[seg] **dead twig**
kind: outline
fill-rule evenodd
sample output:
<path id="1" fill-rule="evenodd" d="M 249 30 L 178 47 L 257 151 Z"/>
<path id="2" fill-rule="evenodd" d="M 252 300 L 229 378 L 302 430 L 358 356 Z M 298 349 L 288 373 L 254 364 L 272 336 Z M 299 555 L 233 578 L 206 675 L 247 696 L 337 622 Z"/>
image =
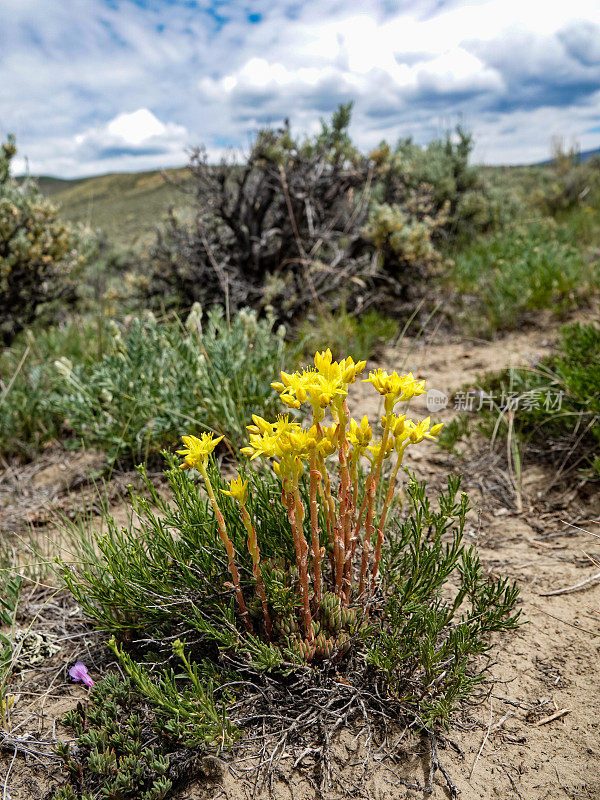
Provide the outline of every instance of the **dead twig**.
<path id="1" fill-rule="evenodd" d="M 511 784 L 515 792 L 520 799 L 523 800 L 523 797 L 520 792 L 513 778 L 508 770 L 507 766 L 501 763 L 501 765 Z"/>
<path id="2" fill-rule="evenodd" d="M 540 720 L 536 723 L 536 727 L 547 724 L 563 717 L 569 713 L 571 713 L 571 709 L 565 708 L 557 711 L 553 714 Z"/>
<path id="3" fill-rule="evenodd" d="M 455 786 L 448 772 L 440 760 L 438 754 L 436 737 L 433 731 L 428 731 L 428 736 L 430 748 L 430 766 L 428 784 L 425 793 L 427 795 L 433 794 L 434 788 L 434 776 L 437 769 L 441 772 L 446 782 L 446 784 L 452 798 L 457 798 L 461 791 Z"/>
<path id="4" fill-rule="evenodd" d="M 564 624 L 591 635 L 596 637 L 600 635 L 600 633 L 591 631 L 573 623 L 571 623 L 544 610 L 539 608 L 536 606 L 531 606 L 536 610 Z"/>
<path id="5" fill-rule="evenodd" d="M 577 591 L 581 590 L 581 589 L 599 579 L 600 579 L 600 573 L 599 573 L 586 579 L 572 586 L 556 590 L 549 592 L 539 593 L 539 596 L 544 597 L 555 596 Z"/>
<path id="6" fill-rule="evenodd" d="M 486 743 L 489 737 L 491 731 L 493 719 L 493 700 L 490 696 L 490 717 L 488 726 L 480 747 L 472 767 L 469 775 L 469 779 L 471 779 L 473 775 L 479 759 Z"/>
<path id="7" fill-rule="evenodd" d="M 10 798 L 10 796 L 8 793 L 8 782 L 17 754 L 18 750 L 15 745 L 13 756 L 5 777 L 3 788 L 3 793 L 2 800 L 6 800 Z"/>

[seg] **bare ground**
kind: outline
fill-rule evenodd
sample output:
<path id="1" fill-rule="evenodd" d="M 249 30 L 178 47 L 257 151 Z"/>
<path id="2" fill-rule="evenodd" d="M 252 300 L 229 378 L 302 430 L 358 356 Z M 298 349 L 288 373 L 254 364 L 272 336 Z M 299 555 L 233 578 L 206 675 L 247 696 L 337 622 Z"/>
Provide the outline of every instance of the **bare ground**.
<path id="1" fill-rule="evenodd" d="M 590 582 L 576 590 L 548 595 L 581 583 L 599 573 L 600 535 L 600 497 L 558 480 L 544 465 L 525 462 L 521 506 L 501 450 L 492 450 L 487 441 L 476 437 L 462 444 L 462 459 L 434 449 L 414 453 L 407 464 L 436 491 L 450 470 L 462 472 L 472 506 L 466 540 L 477 545 L 484 568 L 491 574 L 515 577 L 520 583 L 524 625 L 494 647 L 493 684 L 484 702 L 463 712 L 439 743 L 439 757 L 464 800 L 499 797 L 525 800 L 600 799 L 600 700 L 596 675 L 600 645 L 600 580 Z M 49 758 L 47 743 L 59 732 L 62 713 L 86 696 L 82 687 L 68 682 L 67 669 L 77 657 L 86 660 L 92 671 L 104 658 L 77 611 L 65 597 L 37 585 L 26 593 L 21 624 L 48 631 L 62 649 L 35 669 L 25 670 L 13 688 L 17 699 L 11 715 L 11 738 L 0 739 L 0 797 L 4 800 L 38 800 L 60 777 Z M 448 391 L 477 382 L 477 376 L 489 369 L 528 363 L 551 351 L 557 336 L 556 326 L 541 323 L 535 328 L 514 333 L 494 343 L 426 335 L 417 340 L 405 340 L 382 358 L 382 366 L 418 370 L 432 388 Z M 81 493 L 89 499 L 93 494 L 83 476 L 100 463 L 94 454 L 68 455 L 57 451 L 47 454 L 38 464 L 0 474 L 0 519 L 5 538 L 18 548 L 24 541 L 61 540 L 52 524 L 49 505 L 68 510 Z M 406 783 L 428 785 L 429 744 L 405 733 L 396 763 L 375 759 L 362 788 L 355 788 L 361 775 L 366 743 L 347 730 L 336 745 L 334 779 L 326 795 L 335 798 L 348 791 L 358 798 L 417 798 L 424 794 Z M 219 796 L 237 800 L 248 795 L 239 764 L 222 765 L 221 779 L 198 782 L 180 796 L 196 800 Z M 300 800 L 317 796 L 313 783 L 283 760 L 281 779 L 274 784 L 274 797 Z M 362 383 L 355 394 L 354 412 L 375 417 L 378 409 L 373 396 Z M 113 513 L 126 517 L 121 494 L 131 475 L 112 482 Z M 439 770 L 435 775 L 432 797 L 449 797 L 447 784 Z M 422 401 L 412 409 L 416 416 L 428 413 Z M 455 412 L 450 408 L 438 416 L 448 419 Z"/>

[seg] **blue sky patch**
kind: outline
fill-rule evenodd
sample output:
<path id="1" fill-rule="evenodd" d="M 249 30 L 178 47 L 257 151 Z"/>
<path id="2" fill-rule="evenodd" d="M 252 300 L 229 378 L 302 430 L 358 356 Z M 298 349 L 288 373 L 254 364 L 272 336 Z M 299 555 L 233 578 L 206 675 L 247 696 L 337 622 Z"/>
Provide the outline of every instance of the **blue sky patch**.
<path id="1" fill-rule="evenodd" d="M 21 166 L 27 156 L 32 172 L 68 177 L 117 170 L 153 169 L 186 163 L 188 147 L 204 143 L 210 159 L 217 159 L 230 147 L 246 153 L 253 134 L 264 124 L 280 125 L 285 117 L 300 135 L 318 130 L 319 118 L 331 114 L 340 102 L 354 100 L 351 134 L 365 151 L 385 139 L 393 142 L 407 134 L 422 142 L 462 120 L 475 136 L 475 158 L 486 163 L 529 163 L 549 157 L 552 136 L 560 135 L 589 151 L 600 144 L 600 12 L 587 0 L 548 5 L 546 14 L 532 13 L 533 3 L 508 3 L 504 0 L 329 0 L 270 0 L 99 0 L 93 4 L 74 0 L 0 1 L 0 138 L 16 133 Z"/>

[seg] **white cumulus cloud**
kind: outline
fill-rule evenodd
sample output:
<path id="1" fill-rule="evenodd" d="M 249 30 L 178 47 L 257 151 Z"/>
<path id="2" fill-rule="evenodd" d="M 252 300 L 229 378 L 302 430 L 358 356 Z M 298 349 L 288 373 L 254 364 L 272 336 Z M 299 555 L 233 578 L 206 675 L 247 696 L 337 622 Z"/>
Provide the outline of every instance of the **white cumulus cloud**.
<path id="1" fill-rule="evenodd" d="M 186 148 L 189 144 L 189 135 L 185 127 L 171 122 L 162 123 L 149 109 L 141 108 L 131 112 L 124 112 L 103 124 L 91 127 L 71 137 L 58 140 L 44 140 L 34 150 L 33 156 L 28 160 L 27 167 L 32 174 L 58 174 L 66 176 L 75 176 L 82 173 L 93 174 L 122 170 L 125 163 L 130 170 L 153 169 L 182 164 L 186 158 Z M 16 168 L 23 167 L 23 162 L 17 161 Z"/>
<path id="2" fill-rule="evenodd" d="M 14 131 L 22 155 L 28 156 L 32 171 L 70 176 L 115 170 L 142 169 L 186 162 L 185 146 L 203 143 L 215 154 L 230 146 L 244 149 L 258 127 L 288 119 L 296 130 L 309 133 L 342 102 L 355 101 L 351 133 L 361 148 L 408 135 L 423 143 L 460 119 L 474 131 L 477 157 L 491 163 L 526 162 L 548 157 L 551 134 L 575 135 L 584 149 L 600 145 L 600 0 L 569 0 L 568 4 L 543 0 L 404 0 L 400 4 L 373 0 L 289 0 L 269 1 L 211 0 L 97 0 L 93 3 L 80 0 L 0 0 L 0 137 Z"/>

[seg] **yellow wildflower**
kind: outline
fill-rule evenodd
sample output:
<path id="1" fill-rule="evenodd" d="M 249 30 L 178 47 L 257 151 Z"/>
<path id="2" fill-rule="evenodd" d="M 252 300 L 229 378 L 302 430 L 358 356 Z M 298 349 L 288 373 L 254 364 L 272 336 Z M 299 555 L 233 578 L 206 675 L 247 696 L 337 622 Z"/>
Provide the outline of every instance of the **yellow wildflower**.
<path id="1" fill-rule="evenodd" d="M 273 433 L 273 425 L 263 418 L 256 414 L 252 414 L 253 424 L 246 427 L 251 433 L 256 434 L 263 433 L 261 434 L 269 433 Z"/>
<path id="2" fill-rule="evenodd" d="M 363 370 L 366 365 L 366 361 L 360 361 L 355 363 L 352 357 L 348 357 L 340 362 L 333 361 L 331 350 L 328 349 L 322 352 L 317 352 L 314 357 L 315 368 L 321 376 L 329 380 L 334 380 L 347 385 L 354 382 L 358 374 Z"/>
<path id="3" fill-rule="evenodd" d="M 404 432 L 406 425 L 406 415 L 396 415 L 392 413 L 388 416 L 383 416 L 381 420 L 381 424 L 384 430 L 389 421 L 389 426 L 390 434 L 394 436 L 400 435 Z"/>
<path id="4" fill-rule="evenodd" d="M 364 369 L 366 365 L 366 359 L 355 363 L 351 357 L 348 357 L 340 362 L 340 369 L 342 373 L 342 378 L 345 384 L 355 383 L 357 377 Z"/>
<path id="5" fill-rule="evenodd" d="M 273 435 L 263 434 L 251 434 L 249 438 L 249 445 L 242 448 L 240 452 L 248 457 L 252 460 L 260 456 L 273 457 L 277 456 L 276 448 L 277 444 L 277 437 Z"/>
<path id="6" fill-rule="evenodd" d="M 180 465 L 181 469 L 197 468 L 201 465 L 206 465 L 209 456 L 213 451 L 217 445 L 224 437 L 221 436 L 214 440 L 212 433 L 202 433 L 199 438 L 192 435 L 181 437 L 186 449 L 175 451 L 184 457 L 184 463 Z"/>
<path id="7" fill-rule="evenodd" d="M 279 392 L 281 401 L 287 406 L 298 409 L 303 403 L 310 401 L 316 419 L 321 420 L 323 415 L 322 410 L 328 406 L 336 395 L 342 393 L 340 382 L 332 378 L 320 374 L 311 368 L 290 375 L 282 372 L 282 382 L 271 384 Z"/>
<path id="8" fill-rule="evenodd" d="M 338 446 L 338 424 L 333 424 L 330 426 L 322 426 L 320 430 L 321 432 L 320 438 L 318 438 L 318 448 L 319 452 L 323 457 L 327 457 L 336 451 Z"/>
<path id="9" fill-rule="evenodd" d="M 314 358 L 314 364 L 319 373 L 323 375 L 327 375 L 330 373 L 333 361 L 332 358 L 332 351 L 328 348 L 327 350 L 320 352 L 316 351 Z"/>
<path id="10" fill-rule="evenodd" d="M 413 373 L 408 373 L 404 375 L 398 375 L 395 371 L 390 374 L 380 368 L 369 373 L 369 377 L 363 382 L 370 382 L 379 394 L 385 397 L 385 401 L 386 413 L 390 413 L 397 402 L 410 400 L 413 397 L 425 393 L 425 382 L 415 379 Z"/>
<path id="11" fill-rule="evenodd" d="M 443 423 L 439 423 L 430 427 L 430 417 L 428 417 L 419 423 L 415 423 L 410 420 L 407 420 L 406 425 L 408 433 L 408 437 L 411 444 L 415 444 L 420 442 L 424 439 L 435 440 L 443 427 Z"/>
<path id="12" fill-rule="evenodd" d="M 371 453 L 371 455 L 367 455 L 367 457 L 371 463 L 375 463 L 380 456 L 382 444 L 382 440 L 375 440 L 369 445 L 368 449 Z M 388 458 L 393 449 L 394 445 L 392 438 L 388 438 L 383 455 L 382 460 Z"/>
<path id="13" fill-rule="evenodd" d="M 352 446 L 356 450 L 364 451 L 369 444 L 372 438 L 372 430 L 367 415 L 364 415 L 360 423 L 360 424 L 353 418 L 350 419 L 347 437 Z"/>
<path id="14" fill-rule="evenodd" d="M 281 382 L 275 382 L 270 385 L 280 394 L 281 401 L 286 405 L 293 408 L 299 409 L 302 403 L 306 402 L 309 391 L 316 382 L 317 376 L 315 372 L 310 370 L 305 370 L 301 373 L 297 372 L 290 374 L 281 371 Z"/>
<path id="15" fill-rule="evenodd" d="M 315 421 L 320 421 L 323 417 L 323 409 L 327 408 L 334 400 L 346 397 L 348 385 L 356 380 L 356 375 L 364 369 L 366 362 L 362 361 L 355 364 L 351 357 L 347 358 L 340 362 L 333 361 L 330 349 L 322 352 L 317 352 L 314 357 L 315 368 L 307 368 L 302 371 L 290 374 L 281 371 L 281 381 L 272 383 L 273 388 L 279 393 L 281 401 L 287 406 L 298 409 L 304 403 L 308 401 L 312 406 Z"/>
<path id="16" fill-rule="evenodd" d="M 331 349 L 315 353 L 314 362 L 319 378 L 319 388 L 321 400 L 321 408 L 328 406 L 335 400 L 340 400 L 347 396 L 349 384 L 355 382 L 357 375 L 366 367 L 366 360 L 355 363 L 351 356 L 339 362 L 333 361 Z"/>
<path id="17" fill-rule="evenodd" d="M 221 489 L 222 493 L 233 498 L 243 505 L 247 502 L 248 496 L 248 480 L 243 480 L 241 476 L 236 477 L 238 478 L 232 478 L 229 484 L 230 488 L 227 490 Z"/>
<path id="18" fill-rule="evenodd" d="M 332 437 L 337 426 L 332 426 L 332 430 L 325 428 L 326 434 L 314 424 L 307 431 L 299 423 L 291 422 L 287 416 L 279 416 L 274 424 L 257 416 L 253 416 L 254 425 L 248 426 L 250 431 L 249 444 L 240 451 L 252 460 L 260 456 L 273 460 L 276 474 L 284 476 L 299 473 L 303 470 L 302 462 L 306 461 L 315 450 L 325 457 L 331 454 L 336 449 Z"/>
<path id="19" fill-rule="evenodd" d="M 278 438 L 278 445 L 279 457 L 291 459 L 307 459 L 311 449 L 317 445 L 317 438 L 316 429 L 313 425 L 312 429 L 306 430 L 299 428 L 291 432 L 282 433 Z"/>
<path id="20" fill-rule="evenodd" d="M 250 456 L 251 460 L 260 456 L 271 458 L 280 458 L 280 442 L 281 438 L 301 429 L 300 424 L 290 421 L 288 416 L 279 415 L 275 423 L 270 423 L 257 415 L 251 416 L 255 425 L 247 426 L 250 432 L 249 445 L 241 449 L 242 454 Z"/>

